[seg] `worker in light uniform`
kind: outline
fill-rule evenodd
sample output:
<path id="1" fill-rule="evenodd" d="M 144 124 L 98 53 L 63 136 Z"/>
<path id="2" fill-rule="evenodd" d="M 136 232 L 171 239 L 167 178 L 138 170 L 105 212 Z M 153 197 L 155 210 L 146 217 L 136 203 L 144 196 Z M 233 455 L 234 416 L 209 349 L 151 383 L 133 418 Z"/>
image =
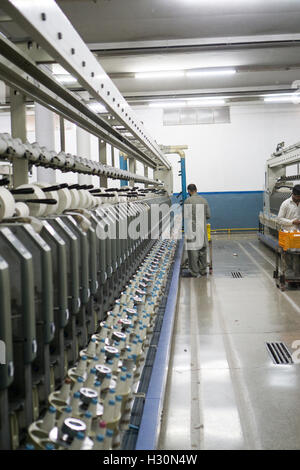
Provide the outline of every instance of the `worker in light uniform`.
<path id="1" fill-rule="evenodd" d="M 187 188 L 190 197 L 187 198 L 184 203 L 185 238 L 185 248 L 187 252 L 189 269 L 187 273 L 182 273 L 183 277 L 200 277 L 206 275 L 207 265 L 207 247 L 208 243 L 207 236 L 207 229 L 206 227 L 207 221 L 210 217 L 210 209 L 206 199 L 198 195 L 195 184 L 189 184 Z"/>
<path id="2" fill-rule="evenodd" d="M 278 220 L 282 226 L 283 230 L 300 230 L 300 184 L 296 184 L 293 188 L 291 197 L 287 199 L 281 204 L 278 215 Z M 300 275 L 300 269 L 299 256 L 295 256 L 288 254 L 286 260 L 288 269 L 287 274 L 288 277 L 294 276 L 298 278 Z"/>
<path id="3" fill-rule="evenodd" d="M 285 200 L 281 205 L 279 210 L 278 217 L 279 221 L 283 227 L 283 228 L 296 229 L 300 230 L 300 184 L 296 184 L 293 188 L 291 197 Z"/>

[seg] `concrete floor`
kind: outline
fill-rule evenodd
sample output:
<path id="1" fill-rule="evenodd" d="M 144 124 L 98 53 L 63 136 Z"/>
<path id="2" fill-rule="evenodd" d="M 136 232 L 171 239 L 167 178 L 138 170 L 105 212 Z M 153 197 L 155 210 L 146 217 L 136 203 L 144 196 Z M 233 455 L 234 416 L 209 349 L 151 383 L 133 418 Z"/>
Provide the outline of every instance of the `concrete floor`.
<path id="1" fill-rule="evenodd" d="M 256 234 L 246 236 L 240 235 L 219 235 L 213 239 L 213 275 L 201 279 L 181 278 L 169 374 L 159 444 L 159 449 L 300 449 L 300 365 L 296 363 L 291 365 L 275 365 L 266 349 L 266 341 L 283 341 L 291 353 L 300 348 L 300 290 L 289 290 L 282 292 L 277 288 L 272 277 L 275 256 L 273 252 L 257 240 Z M 232 278 L 231 271 L 240 271 L 243 278 Z M 297 339 L 299 344 L 295 350 L 292 346 Z"/>

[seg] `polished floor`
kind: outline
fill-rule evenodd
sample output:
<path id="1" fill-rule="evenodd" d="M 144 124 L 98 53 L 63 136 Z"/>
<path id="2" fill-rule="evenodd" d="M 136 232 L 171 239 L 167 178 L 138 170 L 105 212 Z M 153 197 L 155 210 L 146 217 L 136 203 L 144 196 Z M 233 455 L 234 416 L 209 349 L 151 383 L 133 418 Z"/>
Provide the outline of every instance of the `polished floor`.
<path id="1" fill-rule="evenodd" d="M 218 236 L 213 241 L 213 276 L 198 279 L 181 278 L 171 357 L 159 444 L 159 449 L 223 450 L 228 449 L 300 449 L 300 363 L 300 313 L 300 290 L 288 290 L 281 292 L 276 286 L 272 275 L 274 268 L 274 253 L 256 239 L 256 234 L 244 236 Z M 266 342 L 283 341 L 293 355 L 296 363 L 289 365 L 275 365 L 266 349 Z M 240 272 L 243 278 L 233 278 L 231 272 Z"/>

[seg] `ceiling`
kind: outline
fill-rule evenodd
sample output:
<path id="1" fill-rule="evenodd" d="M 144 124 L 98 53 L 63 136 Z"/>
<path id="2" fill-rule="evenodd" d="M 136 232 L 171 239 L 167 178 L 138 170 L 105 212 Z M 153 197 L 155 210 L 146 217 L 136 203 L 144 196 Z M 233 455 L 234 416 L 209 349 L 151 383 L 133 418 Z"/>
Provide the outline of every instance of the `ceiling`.
<path id="1" fill-rule="evenodd" d="M 269 92 L 291 90 L 292 83 L 300 79 L 300 0 L 81 0 L 57 0 L 57 2 L 81 36 L 98 58 L 101 64 L 124 96 L 132 103 L 152 98 L 194 95 L 198 96 L 220 94 L 240 97 L 241 100 L 250 95 L 254 96 Z M 234 67 L 236 71 L 235 75 L 208 77 L 188 77 L 161 79 L 136 79 L 134 73 L 139 72 L 168 70 L 183 70 L 219 67 Z M 27 40 L 26 33 L 0 13 L 0 29 L 7 36 L 15 41 Z"/>
<path id="2" fill-rule="evenodd" d="M 159 40 L 200 38 L 265 34 L 290 34 L 299 32 L 300 6 L 298 0 L 169 0 L 57 0 L 59 4 L 72 23 L 87 43 L 108 42 L 147 41 Z"/>
<path id="3" fill-rule="evenodd" d="M 99 58 L 101 64 L 123 94 L 127 97 L 136 97 L 140 99 L 162 94 L 164 98 L 169 95 L 202 94 L 264 90 L 290 89 L 292 83 L 300 78 L 300 2 L 296 0 L 121 0 L 98 0 L 93 1 L 73 0 L 58 0 L 58 3 L 82 37 Z M 138 80 L 134 77 L 133 72 L 203 68 L 236 67 L 237 73 L 232 76 L 175 78 Z"/>

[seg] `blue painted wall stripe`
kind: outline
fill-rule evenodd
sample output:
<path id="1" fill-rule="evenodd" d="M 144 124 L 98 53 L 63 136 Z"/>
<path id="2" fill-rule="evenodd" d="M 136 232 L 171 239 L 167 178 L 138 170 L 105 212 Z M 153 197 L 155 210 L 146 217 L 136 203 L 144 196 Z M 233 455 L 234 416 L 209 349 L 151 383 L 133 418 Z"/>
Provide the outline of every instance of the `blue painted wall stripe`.
<path id="1" fill-rule="evenodd" d="M 208 192 L 198 193 L 206 199 L 211 209 L 211 217 L 210 221 L 212 230 L 216 229 L 239 228 L 258 228 L 259 214 L 263 209 L 263 191 L 229 191 L 225 192 Z M 178 203 L 176 196 L 179 193 L 173 194 L 172 203 Z"/>

